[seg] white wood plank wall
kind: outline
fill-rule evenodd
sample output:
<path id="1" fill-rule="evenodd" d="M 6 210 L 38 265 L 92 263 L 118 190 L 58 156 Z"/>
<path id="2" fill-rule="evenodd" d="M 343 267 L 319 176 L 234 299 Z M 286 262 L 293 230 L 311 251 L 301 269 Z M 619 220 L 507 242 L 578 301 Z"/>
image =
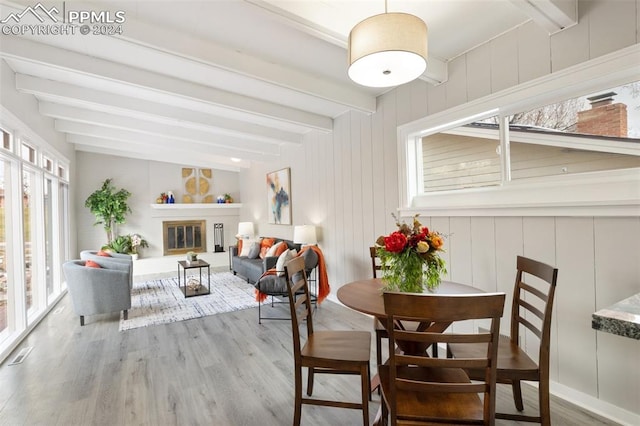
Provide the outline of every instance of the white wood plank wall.
<path id="1" fill-rule="evenodd" d="M 319 244 L 326 256 L 333 299 L 339 286 L 354 279 L 369 277 L 371 273 L 367 247 L 379 236 L 395 229 L 391 215 L 399 206 L 399 180 L 396 130 L 398 126 L 623 48 L 638 43 L 638 23 L 640 19 L 640 0 L 580 0 L 579 24 L 551 36 L 531 21 L 449 62 L 449 81 L 436 87 L 419 80 L 400 87 L 378 98 L 377 112 L 370 116 L 352 111 L 334 119 L 334 130 L 331 134 L 312 133 L 306 136 L 302 147 L 286 150 L 277 164 L 259 164 L 241 173 L 242 219 L 255 221 L 259 234 L 292 238 L 293 226 L 266 225 L 265 173 L 284 167 L 291 167 L 293 221 L 295 225 L 312 223 L 318 226 Z M 551 377 L 557 392 L 630 424 L 640 424 L 640 342 L 591 330 L 591 313 L 640 291 L 640 217 L 424 217 L 425 224 L 448 235 L 446 257 L 450 279 L 511 294 L 515 275 L 515 256 L 521 254 L 556 265 L 559 269 L 559 280 L 553 324 Z"/>

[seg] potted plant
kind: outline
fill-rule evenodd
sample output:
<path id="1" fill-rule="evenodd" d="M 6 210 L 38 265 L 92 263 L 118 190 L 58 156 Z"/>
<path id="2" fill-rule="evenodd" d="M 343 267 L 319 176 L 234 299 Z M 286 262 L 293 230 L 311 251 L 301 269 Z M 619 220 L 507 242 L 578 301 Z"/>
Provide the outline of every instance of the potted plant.
<path id="1" fill-rule="evenodd" d="M 138 258 L 139 254 L 139 249 L 142 248 L 148 247 L 148 242 L 138 234 L 130 234 L 126 235 L 121 235 L 116 237 L 109 243 L 101 248 L 106 251 L 112 251 L 116 253 L 128 254 L 131 255 L 134 260 Z"/>
<path id="2" fill-rule="evenodd" d="M 117 190 L 112 184 L 112 179 L 110 178 L 104 181 L 101 188 L 93 192 L 85 201 L 85 207 L 89 208 L 92 214 L 94 214 L 97 220 L 94 225 L 102 224 L 107 235 L 107 243 L 109 244 L 115 239 L 115 230 L 116 224 L 121 224 L 125 222 L 125 216 L 132 211 L 126 202 L 131 195 L 130 192 L 124 189 Z"/>
<path id="3" fill-rule="evenodd" d="M 112 251 L 116 253 L 129 254 L 132 252 L 132 240 L 130 235 L 121 235 L 114 238 L 107 244 L 102 247 L 103 250 L 108 251 Z"/>
<path id="4" fill-rule="evenodd" d="M 197 253 L 193 252 L 194 251 L 190 251 L 186 253 L 187 257 L 187 261 L 190 262 L 194 262 L 198 260 L 197 257 Z"/>
<path id="5" fill-rule="evenodd" d="M 139 249 L 148 247 L 148 242 L 138 234 L 130 234 L 131 248 L 131 252 L 129 253 L 134 259 L 134 260 L 138 258 L 139 254 Z"/>

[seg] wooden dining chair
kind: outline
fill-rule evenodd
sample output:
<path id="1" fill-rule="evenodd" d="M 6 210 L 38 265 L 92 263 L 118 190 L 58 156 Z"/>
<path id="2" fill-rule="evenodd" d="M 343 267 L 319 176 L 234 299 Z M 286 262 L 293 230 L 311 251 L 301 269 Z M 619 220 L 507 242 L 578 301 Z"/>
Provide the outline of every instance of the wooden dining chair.
<path id="1" fill-rule="evenodd" d="M 521 256 L 517 256 L 517 270 L 512 305 L 510 331 L 510 336 L 500 336 L 498 348 L 497 383 L 511 384 L 515 406 L 518 411 L 524 411 L 521 389 L 521 381 L 539 381 L 538 390 L 539 416 L 531 416 L 519 414 L 496 413 L 496 418 L 540 423 L 546 426 L 550 425 L 549 376 L 549 359 L 552 309 L 557 279 L 558 269 L 546 264 Z M 449 348 L 449 354 L 454 357 L 466 358 L 476 353 L 478 348 L 468 347 L 452 344 Z M 528 355 L 524 347 L 524 329 L 530 332 L 526 334 L 527 346 L 532 346 L 531 338 L 539 341 L 538 359 L 537 363 Z M 525 274 L 539 278 L 537 284 L 525 282 Z M 470 377 L 478 377 L 479 371 L 468 370 Z"/>
<path id="2" fill-rule="evenodd" d="M 369 366 L 371 333 L 361 331 L 315 331 L 313 327 L 312 308 L 307 276 L 304 272 L 304 259 L 298 257 L 288 262 L 285 267 L 288 284 L 288 296 L 291 314 L 295 370 L 295 393 L 294 426 L 300 425 L 302 404 L 355 409 L 362 410 L 363 424 L 367 426 L 369 422 L 368 403 L 370 399 L 369 385 L 370 381 L 370 370 Z M 302 397 L 302 370 L 303 366 L 308 368 L 307 396 L 312 396 L 315 373 L 361 375 L 361 399 L 360 403 Z M 300 327 L 306 321 L 306 341 L 303 343 Z"/>
<path id="3" fill-rule="evenodd" d="M 376 344 L 376 357 L 377 365 L 382 365 L 382 339 L 388 338 L 388 334 L 385 327 L 378 318 L 373 317 L 373 327 L 375 332 Z M 377 247 L 373 246 L 369 247 L 371 260 L 372 270 L 372 278 L 378 278 L 378 273 L 382 268 L 382 266 L 377 255 Z"/>
<path id="4" fill-rule="evenodd" d="M 383 399 L 382 419 L 390 418 L 390 425 L 412 425 L 441 423 L 448 424 L 471 424 L 494 425 L 495 418 L 496 359 L 500 320 L 503 313 L 505 293 L 492 293 L 469 295 L 446 295 L 399 293 L 383 293 L 389 336 L 389 350 L 390 356 L 388 364 L 379 367 Z M 396 346 L 405 347 L 412 345 L 424 348 L 434 344 L 448 344 L 454 342 L 461 345 L 475 344 L 482 345 L 484 349 L 476 356 L 463 359 L 431 357 L 423 350 L 414 352 L 396 351 Z M 441 332 L 443 324 L 453 324 L 471 319 L 490 320 L 490 326 L 487 332 L 469 334 Z M 393 323 L 403 320 L 420 321 L 421 325 L 416 331 L 398 329 Z M 469 368 L 482 370 L 483 374 L 479 380 L 472 382 L 464 370 Z"/>

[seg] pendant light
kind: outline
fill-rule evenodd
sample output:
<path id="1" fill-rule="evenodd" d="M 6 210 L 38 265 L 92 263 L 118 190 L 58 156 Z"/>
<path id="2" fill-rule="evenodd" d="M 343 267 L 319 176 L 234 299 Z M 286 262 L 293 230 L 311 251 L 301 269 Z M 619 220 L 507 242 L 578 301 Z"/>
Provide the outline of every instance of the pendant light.
<path id="1" fill-rule="evenodd" d="M 426 70 L 427 46 L 427 26 L 419 17 L 404 13 L 387 13 L 387 1 L 385 0 L 385 13 L 369 17 L 356 25 L 349 34 L 348 52 L 349 66 L 348 75 L 355 82 L 361 85 L 371 87 L 390 87 L 400 85 L 416 79 Z"/>

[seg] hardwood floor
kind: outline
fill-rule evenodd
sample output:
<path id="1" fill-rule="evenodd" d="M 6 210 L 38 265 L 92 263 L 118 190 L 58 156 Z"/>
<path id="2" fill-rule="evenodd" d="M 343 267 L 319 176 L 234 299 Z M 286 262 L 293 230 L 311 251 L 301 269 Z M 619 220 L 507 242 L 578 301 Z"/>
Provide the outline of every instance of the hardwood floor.
<path id="1" fill-rule="evenodd" d="M 11 355 L 0 368 L 0 425 L 243 425 L 277 426 L 292 424 L 293 364 L 289 321 L 266 321 L 260 326 L 257 321 L 257 308 L 164 325 L 141 328 L 123 332 L 118 331 L 118 314 L 93 316 L 86 319 L 86 326 L 80 327 L 67 294 L 18 349 L 32 345 L 33 350 L 22 364 L 9 366 L 16 353 Z M 314 324 L 316 328 L 369 330 L 370 318 L 328 301 L 317 308 Z M 302 425 L 361 425 L 360 411 L 304 406 Z M 313 394 L 359 400 L 358 376 L 318 376 Z M 554 425 L 613 425 L 565 402 L 552 397 L 552 420 Z M 513 410 L 510 389 L 505 387 L 498 394 L 498 408 Z M 525 386 L 525 406 L 536 407 L 533 390 Z M 370 407 L 372 421 L 379 406 L 379 397 L 374 395 Z M 516 425 L 520 423 L 497 420 L 497 425 Z M 375 350 L 372 346 L 372 366 L 375 371 Z"/>

